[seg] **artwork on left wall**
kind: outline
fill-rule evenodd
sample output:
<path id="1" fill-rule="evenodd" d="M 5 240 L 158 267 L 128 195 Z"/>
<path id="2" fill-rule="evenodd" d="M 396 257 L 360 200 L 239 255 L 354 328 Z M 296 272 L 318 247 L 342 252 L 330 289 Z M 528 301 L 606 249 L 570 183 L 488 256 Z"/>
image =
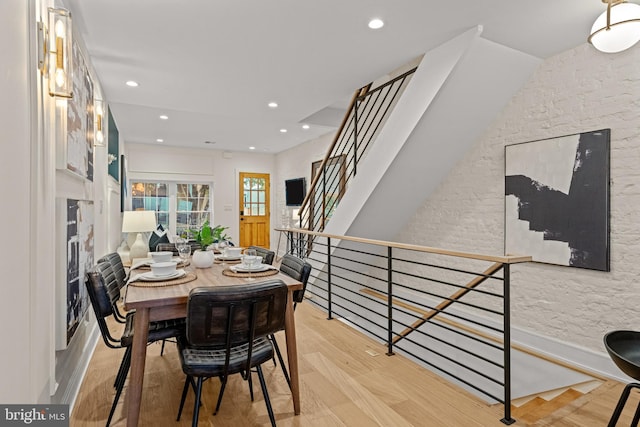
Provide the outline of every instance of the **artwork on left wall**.
<path id="1" fill-rule="evenodd" d="M 84 280 L 85 274 L 94 264 L 94 206 L 93 201 L 61 198 L 57 200 L 57 214 L 59 218 L 59 228 L 61 245 L 64 245 L 64 250 L 59 251 L 58 267 L 62 285 L 58 287 L 57 304 L 59 308 L 56 346 L 58 350 L 66 348 L 72 339 L 86 313 L 89 306 L 89 300 Z"/>
<path id="2" fill-rule="evenodd" d="M 67 105 L 65 165 L 67 170 L 83 178 L 93 181 L 94 167 L 93 163 L 94 113 L 94 100 L 93 83 L 78 43 L 73 43 L 73 97 L 69 99 Z"/>
<path id="3" fill-rule="evenodd" d="M 609 248 L 609 224 L 610 128 L 512 145 L 505 146 L 505 254 L 532 255 L 532 261 L 604 271 L 610 271 Z"/>

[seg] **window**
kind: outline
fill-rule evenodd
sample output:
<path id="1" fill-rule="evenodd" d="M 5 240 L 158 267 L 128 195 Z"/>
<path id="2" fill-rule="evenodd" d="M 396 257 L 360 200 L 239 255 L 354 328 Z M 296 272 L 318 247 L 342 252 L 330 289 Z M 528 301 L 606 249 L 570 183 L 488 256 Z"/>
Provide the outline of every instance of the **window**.
<path id="1" fill-rule="evenodd" d="M 209 185 L 203 184 L 179 184 L 177 186 L 176 202 L 177 200 L 177 210 L 176 233 L 180 234 L 188 229 L 199 228 L 206 220 L 210 219 L 210 196 Z"/>
<path id="2" fill-rule="evenodd" d="M 131 183 L 132 210 L 154 210 L 157 214 L 157 222 L 172 234 L 180 234 L 189 229 L 197 229 L 207 220 L 211 219 L 211 209 L 212 203 L 211 198 L 210 185 L 198 183 L 156 182 L 149 182 L 135 181 Z"/>

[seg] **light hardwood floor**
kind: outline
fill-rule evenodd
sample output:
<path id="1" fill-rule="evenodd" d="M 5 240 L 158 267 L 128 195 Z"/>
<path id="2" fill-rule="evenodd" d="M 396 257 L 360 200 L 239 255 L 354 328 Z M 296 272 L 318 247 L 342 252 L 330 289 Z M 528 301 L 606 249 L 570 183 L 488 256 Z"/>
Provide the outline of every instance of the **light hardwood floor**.
<path id="1" fill-rule="evenodd" d="M 325 314 L 308 302 L 298 306 L 296 313 L 302 409 L 300 416 L 294 416 L 290 394 L 280 368 L 269 362 L 263 365 L 270 395 L 278 426 L 324 427 L 333 426 L 435 426 L 501 426 L 502 409 L 501 405 L 488 405 L 475 397 L 398 355 L 389 357 L 384 354 L 385 347 L 367 338 L 336 320 L 327 321 Z M 160 344 L 152 344 L 148 351 L 140 426 L 191 426 L 193 395 L 190 391 L 180 423 L 175 421 L 184 380 L 175 345 L 167 343 L 164 356 L 160 356 Z M 101 341 L 95 350 L 71 416 L 71 426 L 104 426 L 114 394 L 113 383 L 123 352 L 107 348 Z M 516 422 L 515 426 L 593 427 L 606 425 L 623 385 L 611 380 L 585 395 L 574 397 L 551 412 L 533 409 Z M 220 381 L 212 379 L 205 383 L 199 426 L 237 427 L 242 426 L 269 426 L 269 421 L 258 381 L 254 378 L 255 402 L 250 401 L 247 383 L 237 375 L 230 378 L 219 414 L 212 416 Z M 639 399 L 633 392 L 619 425 L 629 425 Z M 121 397 L 112 426 L 124 426 L 124 399 Z M 284 349 L 284 336 L 277 337 Z M 368 355 L 367 350 L 372 350 L 377 356 Z"/>

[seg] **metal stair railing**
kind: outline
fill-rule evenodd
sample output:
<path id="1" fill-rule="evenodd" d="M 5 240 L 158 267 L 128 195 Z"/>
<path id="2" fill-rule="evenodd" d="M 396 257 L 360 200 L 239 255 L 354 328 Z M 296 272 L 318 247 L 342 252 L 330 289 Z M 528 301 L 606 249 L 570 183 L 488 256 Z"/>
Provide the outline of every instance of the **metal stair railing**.
<path id="1" fill-rule="evenodd" d="M 371 83 L 355 91 L 343 120 L 317 172 L 313 177 L 307 194 L 299 210 L 300 222 L 294 226 L 313 231 L 323 231 L 345 193 L 350 180 L 357 175 L 358 166 L 367 153 L 417 68 L 416 67 L 372 89 Z"/>

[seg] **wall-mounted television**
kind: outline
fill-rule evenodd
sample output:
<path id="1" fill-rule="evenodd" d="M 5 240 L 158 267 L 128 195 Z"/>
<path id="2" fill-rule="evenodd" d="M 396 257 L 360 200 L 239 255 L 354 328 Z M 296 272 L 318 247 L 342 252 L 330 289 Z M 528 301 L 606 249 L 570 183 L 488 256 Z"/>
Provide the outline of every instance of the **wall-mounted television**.
<path id="1" fill-rule="evenodd" d="M 304 199 L 306 195 L 306 182 L 304 177 L 299 178 L 291 179 L 285 181 L 285 192 L 286 206 L 301 206 Z"/>

